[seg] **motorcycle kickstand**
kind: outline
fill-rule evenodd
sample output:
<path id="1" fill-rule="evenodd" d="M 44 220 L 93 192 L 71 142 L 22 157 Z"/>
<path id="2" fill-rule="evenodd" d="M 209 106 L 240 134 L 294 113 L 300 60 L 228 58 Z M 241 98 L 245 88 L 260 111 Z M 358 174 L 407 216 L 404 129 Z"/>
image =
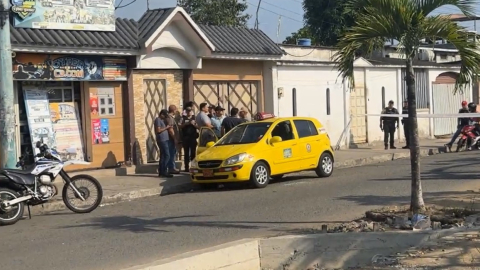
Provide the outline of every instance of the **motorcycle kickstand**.
<path id="1" fill-rule="evenodd" d="M 28 212 L 29 218 L 29 219 L 33 218 L 31 216 L 30 205 L 27 205 Z"/>

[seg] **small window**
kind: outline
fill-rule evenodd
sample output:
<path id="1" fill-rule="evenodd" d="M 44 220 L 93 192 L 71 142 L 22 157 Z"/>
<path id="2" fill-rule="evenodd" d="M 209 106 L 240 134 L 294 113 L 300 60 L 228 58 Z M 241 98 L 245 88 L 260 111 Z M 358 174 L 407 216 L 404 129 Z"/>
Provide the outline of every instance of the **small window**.
<path id="1" fill-rule="evenodd" d="M 99 115 L 106 115 L 111 116 L 115 115 L 115 107 L 114 96 L 112 95 L 98 95 L 98 99 Z"/>
<path id="2" fill-rule="evenodd" d="M 291 123 L 288 119 L 287 121 L 285 121 L 278 123 L 272 131 L 272 137 L 277 136 L 281 137 L 283 142 L 284 141 L 295 139 L 294 138 L 293 132 L 292 128 Z"/>
<path id="3" fill-rule="evenodd" d="M 382 87 L 381 91 L 382 99 L 382 109 L 386 107 L 385 94 L 385 87 Z"/>
<path id="4" fill-rule="evenodd" d="M 330 115 L 331 111 L 330 113 L 330 90 L 328 87 L 326 90 L 326 105 L 327 115 Z"/>
<path id="5" fill-rule="evenodd" d="M 295 126 L 296 127 L 299 138 L 301 138 L 318 135 L 318 131 L 315 126 L 311 121 L 305 120 L 295 120 L 293 121 Z"/>

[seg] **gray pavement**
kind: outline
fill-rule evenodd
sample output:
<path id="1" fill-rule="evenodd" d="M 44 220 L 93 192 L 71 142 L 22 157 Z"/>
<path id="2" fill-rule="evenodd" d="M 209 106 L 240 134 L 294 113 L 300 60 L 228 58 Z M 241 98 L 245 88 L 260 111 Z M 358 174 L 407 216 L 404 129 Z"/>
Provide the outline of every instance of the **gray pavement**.
<path id="1" fill-rule="evenodd" d="M 410 189 L 409 172 L 409 160 L 397 160 L 378 164 L 337 170 L 332 177 L 324 179 L 315 178 L 313 174 L 290 177 L 260 190 L 246 189 L 225 189 L 203 192 L 191 192 L 159 197 L 151 197 L 100 208 L 90 214 L 80 215 L 62 212 L 39 216 L 34 216 L 32 220 L 23 220 L 13 226 L 0 228 L 2 242 L 6 248 L 0 254 L 3 268 L 19 270 L 35 268 L 57 270 L 120 269 L 161 259 L 180 253 L 244 238 L 290 234 L 299 234 L 320 228 L 322 224 L 349 221 L 362 215 L 367 210 L 387 205 L 409 202 Z M 478 171 L 478 150 L 473 152 L 438 155 L 422 159 L 423 185 L 427 203 L 451 194 L 480 189 L 477 179 Z"/>

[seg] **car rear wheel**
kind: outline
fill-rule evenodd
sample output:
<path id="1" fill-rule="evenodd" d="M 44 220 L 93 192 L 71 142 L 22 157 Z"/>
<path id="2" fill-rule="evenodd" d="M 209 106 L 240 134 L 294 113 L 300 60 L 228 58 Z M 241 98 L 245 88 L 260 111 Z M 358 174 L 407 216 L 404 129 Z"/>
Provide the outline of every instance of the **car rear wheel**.
<path id="1" fill-rule="evenodd" d="M 318 163 L 317 167 L 315 171 L 318 177 L 329 177 L 333 172 L 334 167 L 334 163 L 333 158 L 331 154 L 327 152 L 323 152 L 321 156 Z"/>
<path id="2" fill-rule="evenodd" d="M 265 162 L 260 161 L 256 163 L 252 169 L 250 177 L 250 181 L 254 188 L 263 188 L 267 186 L 269 184 L 270 178 L 269 168 Z"/>

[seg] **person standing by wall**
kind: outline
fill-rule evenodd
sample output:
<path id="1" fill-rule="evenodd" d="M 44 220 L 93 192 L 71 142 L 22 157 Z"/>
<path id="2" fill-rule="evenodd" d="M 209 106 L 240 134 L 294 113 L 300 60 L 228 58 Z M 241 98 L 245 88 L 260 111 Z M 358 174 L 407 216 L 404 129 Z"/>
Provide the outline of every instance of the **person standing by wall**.
<path id="1" fill-rule="evenodd" d="M 183 115 L 180 124 L 182 136 L 182 142 L 184 153 L 184 166 L 185 172 L 189 172 L 189 166 L 191 161 L 195 158 L 196 154 L 197 140 L 198 136 L 197 127 L 195 120 L 195 117 L 193 112 L 192 107 L 186 107 L 185 110 L 186 115 Z"/>
<path id="2" fill-rule="evenodd" d="M 239 114 L 240 118 L 242 118 L 246 120 L 247 121 L 251 121 L 251 117 L 250 117 L 247 109 L 243 107 L 240 110 Z"/>
<path id="3" fill-rule="evenodd" d="M 181 143 L 180 138 L 180 129 L 178 124 L 176 120 L 175 120 L 177 109 L 175 105 L 170 105 L 168 109 L 168 116 L 165 121 L 167 126 L 173 127 L 168 130 L 169 134 L 169 160 L 167 164 L 168 169 L 169 173 L 174 174 L 178 174 L 181 172 L 176 169 L 176 162 L 177 146 Z"/>
<path id="4" fill-rule="evenodd" d="M 167 164 L 170 158 L 169 155 L 170 151 L 169 150 L 169 135 L 168 131 L 173 127 L 165 125 L 165 119 L 169 117 L 167 110 L 161 110 L 158 117 L 155 120 L 154 125 L 156 137 L 156 141 L 160 151 L 160 155 L 158 171 L 158 176 L 163 177 L 170 178 L 174 175 L 169 174 L 167 170 Z"/>
<path id="5" fill-rule="evenodd" d="M 212 126 L 210 117 L 208 116 L 209 110 L 207 103 L 201 103 L 199 107 L 200 111 L 197 115 L 195 120 L 197 124 L 198 128 L 205 127 L 211 128 L 214 126 Z"/>
<path id="6" fill-rule="evenodd" d="M 394 136 L 396 128 L 398 128 L 399 121 L 398 117 L 394 117 L 393 115 L 397 114 L 398 115 L 399 113 L 397 109 L 393 107 L 394 105 L 394 101 L 390 100 L 387 107 L 383 109 L 381 114 L 391 114 L 392 116 L 393 117 L 383 117 L 383 115 L 380 119 L 380 127 L 381 129 L 384 133 L 384 140 L 385 150 L 389 149 L 388 148 L 388 142 L 390 145 L 390 149 L 397 149 L 394 145 Z"/>
<path id="7" fill-rule="evenodd" d="M 223 116 L 225 109 L 220 106 L 217 106 L 215 109 L 215 115 L 211 118 L 211 122 L 213 127 L 214 132 L 217 137 L 218 138 L 222 137 L 221 128 L 222 123 L 225 117 Z"/>
<path id="8" fill-rule="evenodd" d="M 410 147 L 410 127 L 409 118 L 407 117 L 403 117 L 401 121 L 403 126 L 405 139 L 406 143 L 406 146 L 402 147 L 402 149 L 409 149 Z M 408 115 L 408 102 L 406 99 L 403 104 L 402 110 L 402 114 L 404 114 Z"/>
<path id="9" fill-rule="evenodd" d="M 245 119 L 239 117 L 239 109 L 237 108 L 232 108 L 230 112 L 230 116 L 225 118 L 222 122 L 222 126 L 221 124 L 222 129 L 221 134 L 222 132 L 222 136 L 229 132 L 232 129 L 239 124 L 247 122 Z"/>
<path id="10" fill-rule="evenodd" d="M 215 107 L 214 105 L 210 105 L 209 107 L 208 105 L 208 114 L 207 114 L 209 118 L 212 118 L 215 114 Z"/>

